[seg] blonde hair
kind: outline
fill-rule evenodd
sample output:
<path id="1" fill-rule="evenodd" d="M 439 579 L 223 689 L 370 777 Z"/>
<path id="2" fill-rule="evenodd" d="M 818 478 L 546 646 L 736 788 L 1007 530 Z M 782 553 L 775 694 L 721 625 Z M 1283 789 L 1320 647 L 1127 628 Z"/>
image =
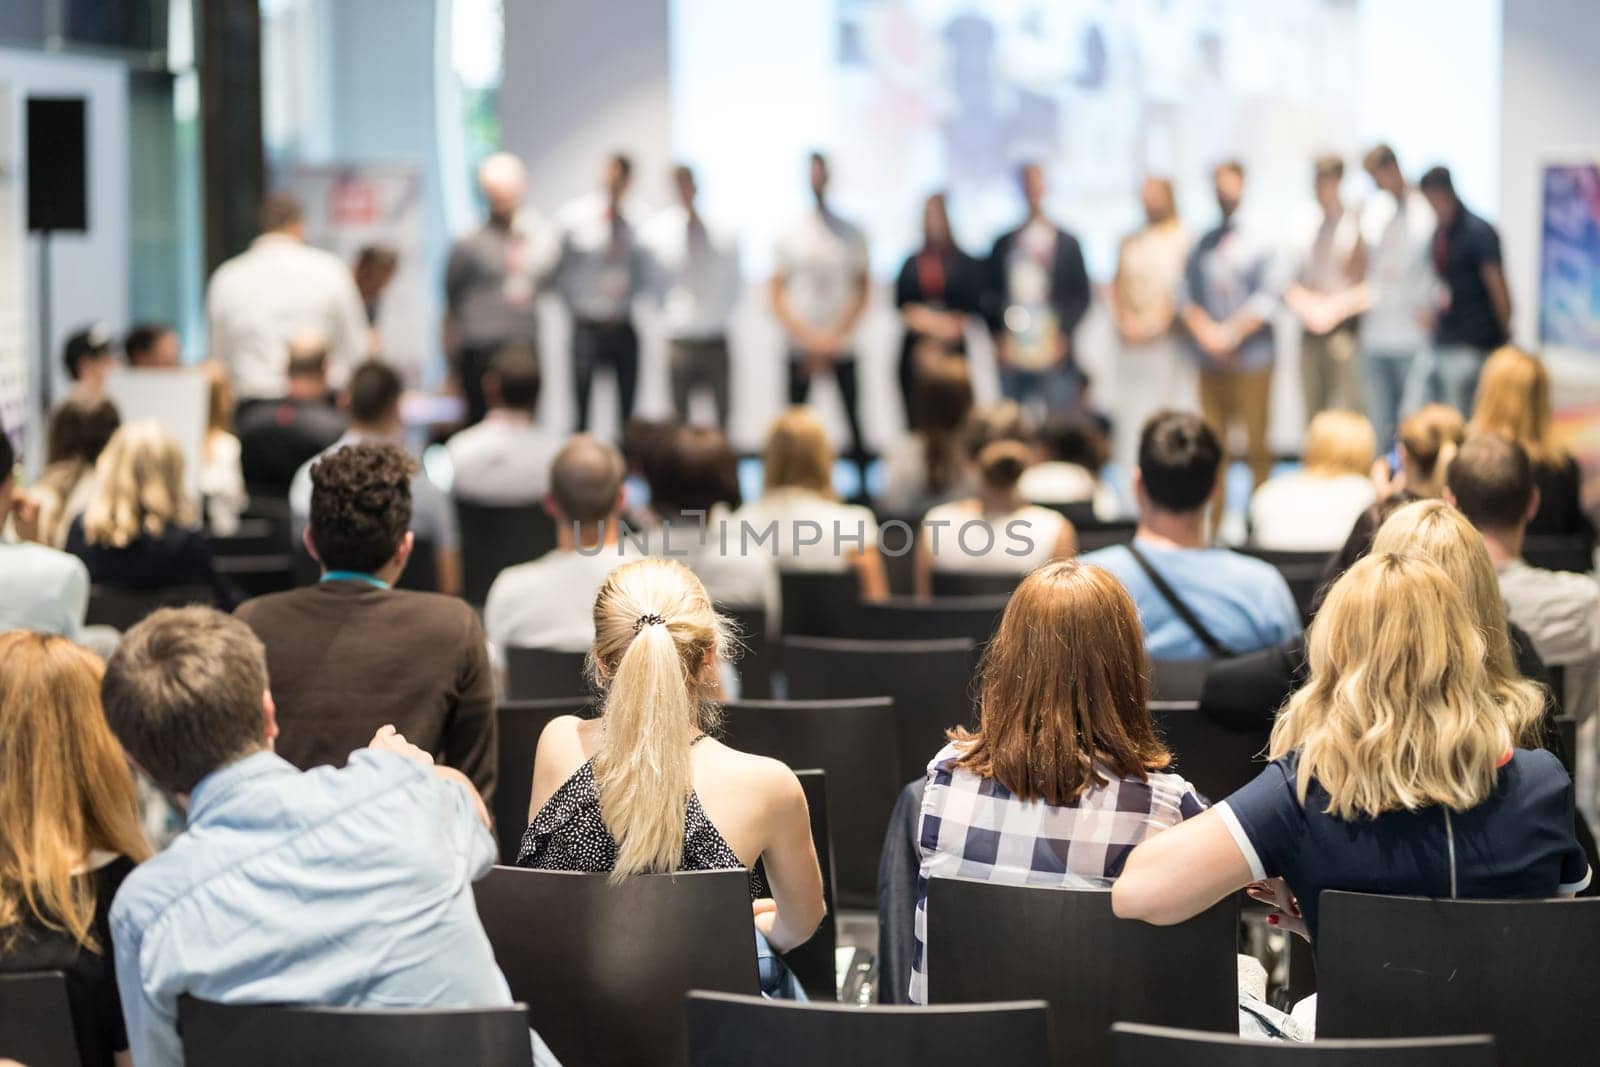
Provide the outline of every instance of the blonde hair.
<path id="1" fill-rule="evenodd" d="M 97 657 L 62 637 L 24 631 L 0 634 L 0 821 L 0 948 L 8 944 L 28 921 L 68 934 L 77 945 L 99 953 L 92 930 L 96 906 L 94 879 L 82 876 L 92 851 L 114 852 L 137 862 L 150 854 L 139 828 L 137 800 L 128 764 L 103 715 L 99 696 L 103 667 Z"/>
<path id="2" fill-rule="evenodd" d="M 1466 601 L 1442 567 L 1417 555 L 1376 553 L 1357 563 L 1335 584 L 1309 631 L 1310 680 L 1292 697 L 1271 731 L 1270 755 L 1274 760 L 1297 754 L 1297 794 L 1304 805 L 1313 779 L 1329 794 L 1327 812 L 1346 821 L 1438 805 L 1460 812 L 1471 809 L 1488 797 L 1495 786 L 1498 764 L 1512 746 L 1512 735 L 1491 688 L 1484 664 L 1485 641 L 1471 618 Z M 1533 686 L 1517 689 L 1518 715 L 1532 712 L 1541 702 Z"/>
<path id="3" fill-rule="evenodd" d="M 1398 435 L 1399 441 L 1428 484 L 1420 486 L 1406 486 L 1420 495 L 1437 496 L 1449 463 L 1465 436 L 1465 423 L 1461 414 L 1449 405 L 1434 403 L 1423 406 L 1400 423 Z"/>
<path id="4" fill-rule="evenodd" d="M 717 707 L 704 697 L 715 687 L 715 662 L 729 642 L 727 624 L 715 611 L 702 583 L 686 566 L 672 559 L 648 558 L 613 569 L 599 593 L 594 606 L 595 641 L 589 658 L 592 678 L 603 693 L 601 739 L 593 763 L 602 820 L 619 846 L 611 877 L 616 882 L 634 874 L 675 871 L 681 866 L 687 805 L 693 788 L 690 749 L 697 737 L 716 727 Z"/>
<path id="5" fill-rule="evenodd" d="M 188 526 L 195 522 L 195 510 L 184 488 L 184 455 L 173 437 L 158 421 L 148 420 L 126 423 L 117 430 L 96 463 L 97 491 L 84 513 L 84 531 L 89 544 L 122 549 L 143 535 L 160 536 L 169 525 Z"/>
<path id="6" fill-rule="evenodd" d="M 763 454 L 764 488 L 768 491 L 785 488 L 803 488 L 828 496 L 832 496 L 832 471 L 834 455 L 823 426 L 810 409 L 802 406 L 789 407 L 769 428 Z"/>
<path id="7" fill-rule="evenodd" d="M 1496 350 L 1485 363 L 1481 372 L 1470 429 L 1494 432 L 1511 438 L 1522 444 L 1535 466 L 1554 467 L 1564 463 L 1567 454 L 1555 439 L 1552 422 L 1551 386 L 1548 373 L 1542 360 L 1514 346 L 1506 345 Z"/>
<path id="8" fill-rule="evenodd" d="M 1318 413 L 1309 424 L 1304 456 L 1304 467 L 1308 473 L 1330 478 L 1346 474 L 1367 477 L 1376 458 L 1377 440 L 1372 424 L 1366 417 L 1356 412 L 1344 410 L 1329 410 Z"/>
<path id="9" fill-rule="evenodd" d="M 1536 745 L 1540 742 L 1543 702 L 1535 683 L 1525 681 L 1517 670 L 1509 636 L 1505 607 L 1496 572 L 1481 535 L 1460 511 L 1439 500 L 1421 500 L 1397 509 L 1385 520 L 1374 536 L 1373 553 L 1410 553 L 1436 563 L 1462 593 L 1470 616 L 1484 641 L 1484 665 L 1493 700 L 1514 716 L 1509 720 L 1512 736 L 1519 744 Z M 1525 707 L 1524 694 L 1534 693 L 1531 709 Z"/>

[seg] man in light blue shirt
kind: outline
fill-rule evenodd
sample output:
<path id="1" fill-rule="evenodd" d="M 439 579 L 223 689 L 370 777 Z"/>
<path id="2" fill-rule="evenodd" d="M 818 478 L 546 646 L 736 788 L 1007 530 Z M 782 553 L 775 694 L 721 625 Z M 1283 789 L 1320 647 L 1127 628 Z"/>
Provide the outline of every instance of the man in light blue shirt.
<path id="1" fill-rule="evenodd" d="M 87 569 L 80 559 L 46 546 L 29 542 L 16 543 L 0 542 L 0 632 L 22 629 L 59 635 L 75 641 L 80 639 L 85 617 L 90 585 Z M 0 526 L 12 510 L 15 486 L 14 470 L 16 459 L 9 437 L 0 428 Z"/>
<path id="2" fill-rule="evenodd" d="M 1282 643 L 1301 631 L 1300 617 L 1293 596 L 1281 574 L 1271 564 L 1222 548 L 1209 547 L 1206 540 L 1206 509 L 1216 490 L 1223 455 L 1216 435 L 1198 415 L 1168 411 L 1155 414 L 1143 427 L 1134 486 L 1139 508 L 1139 524 L 1132 546 L 1114 546 L 1085 555 L 1082 562 L 1100 566 L 1115 575 L 1131 593 L 1140 615 L 1149 657 L 1155 660 L 1194 660 L 1242 654 Z M 1174 596 L 1194 618 L 1192 624 L 1172 601 Z M 1152 572 L 1171 590 L 1164 594 Z"/>
<path id="3" fill-rule="evenodd" d="M 113 902 L 110 923 L 130 1050 L 139 1067 L 182 1065 L 177 1003 L 183 994 L 225 1003 L 290 1002 L 365 1008 L 495 1007 L 513 1003 L 476 911 L 471 884 L 493 866 L 495 850 L 483 804 L 470 782 L 385 727 L 343 767 L 300 772 L 270 750 L 277 731 L 262 645 L 242 622 L 205 607 L 160 610 L 129 631 L 107 668 L 102 692 L 108 721 L 128 752 L 161 786 L 188 799 L 188 827 L 168 848 L 130 873 Z M 536 1064 L 556 1062 L 535 1037 Z"/>

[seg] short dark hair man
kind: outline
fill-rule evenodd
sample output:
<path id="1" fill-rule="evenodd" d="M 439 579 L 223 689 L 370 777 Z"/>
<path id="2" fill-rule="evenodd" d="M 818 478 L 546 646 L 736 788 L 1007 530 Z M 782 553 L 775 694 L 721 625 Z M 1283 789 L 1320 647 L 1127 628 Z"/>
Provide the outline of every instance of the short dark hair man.
<path id="1" fill-rule="evenodd" d="M 63 363 L 76 391 L 88 395 L 97 395 L 103 390 L 104 384 L 117 362 L 110 335 L 103 325 L 95 324 L 78 331 L 68 338 L 63 348 Z"/>
<path id="2" fill-rule="evenodd" d="M 1283 576 L 1269 563 L 1206 544 L 1206 512 L 1217 491 L 1224 453 L 1216 433 L 1198 415 L 1166 410 L 1150 417 L 1142 432 L 1134 486 L 1139 508 L 1139 525 L 1131 546 L 1115 546 L 1087 554 L 1082 561 L 1106 568 L 1126 586 L 1136 602 L 1144 628 L 1149 656 L 1158 660 L 1195 660 L 1236 655 L 1283 643 L 1301 632 L 1300 614 Z"/>
<path id="3" fill-rule="evenodd" d="M 542 388 L 542 376 L 536 353 L 527 346 L 506 346 L 495 354 L 484 377 L 483 392 L 490 409 L 485 419 L 454 434 L 446 444 L 453 472 L 452 494 L 458 501 L 497 506 L 531 505 L 539 502 L 548 490 L 549 466 L 562 441 L 538 423 L 537 410 Z"/>
<path id="4" fill-rule="evenodd" d="M 281 497 L 287 494 L 299 468 L 333 445 L 345 432 L 348 420 L 332 403 L 327 376 L 327 346 L 319 335 L 309 335 L 290 343 L 287 396 L 281 402 L 253 404 L 240 411 L 234 428 L 241 445 L 241 463 L 247 486 L 252 493 Z"/>
<path id="5" fill-rule="evenodd" d="M 1445 402 L 1463 412 L 1472 411 L 1480 369 L 1487 355 L 1510 338 L 1511 302 L 1503 267 L 1499 235 L 1490 223 L 1468 210 L 1457 195 L 1449 169 L 1437 165 L 1423 174 L 1418 186 L 1436 215 L 1439 227 L 1433 242 L 1433 260 L 1440 279 L 1449 292 L 1448 303 L 1438 315 L 1433 329 L 1433 361 L 1424 400 Z"/>
<path id="6" fill-rule="evenodd" d="M 417 745 L 467 774 L 485 797 L 493 796 L 497 745 L 492 676 L 482 631 L 471 608 L 457 598 L 393 589 L 413 550 L 411 489 L 416 465 L 404 451 L 392 444 L 371 442 L 341 446 L 313 463 L 307 548 L 320 563 L 322 576 L 318 585 L 251 599 L 237 613 L 263 640 L 276 683 L 281 754 L 300 768 L 338 764 L 382 723 L 393 723 Z"/>
<path id="7" fill-rule="evenodd" d="M 168 368 L 178 366 L 181 362 L 181 350 L 178 335 L 172 327 L 164 323 L 147 322 L 138 324 L 130 328 L 123 341 L 124 355 L 129 365 L 136 368 Z"/>

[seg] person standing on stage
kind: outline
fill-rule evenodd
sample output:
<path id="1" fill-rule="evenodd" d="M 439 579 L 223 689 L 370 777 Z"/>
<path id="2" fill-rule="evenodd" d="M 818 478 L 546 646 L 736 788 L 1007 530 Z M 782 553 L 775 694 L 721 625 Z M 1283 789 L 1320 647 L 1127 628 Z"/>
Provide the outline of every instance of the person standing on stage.
<path id="1" fill-rule="evenodd" d="M 487 158 L 479 168 L 478 181 L 489 214 L 481 227 L 457 239 L 450 252 L 445 277 L 446 316 L 444 326 L 444 346 L 466 402 L 468 426 L 481 421 L 487 410 L 482 381 L 494 354 L 505 346 L 523 346 L 538 350 L 538 319 L 536 302 L 542 279 L 554 263 L 554 248 L 549 231 L 535 214 L 522 206 L 526 190 L 526 171 L 520 159 L 503 151 Z"/>
<path id="2" fill-rule="evenodd" d="M 785 335 L 788 352 L 789 401 L 792 405 L 805 404 L 814 379 L 831 371 L 837 383 L 851 431 L 853 456 L 859 464 L 864 453 L 857 388 L 855 330 L 869 300 L 869 255 L 863 231 L 833 212 L 826 199 L 830 176 L 828 162 L 820 152 L 812 152 L 809 163 L 810 185 L 815 204 L 779 239 L 769 291 L 773 309 Z"/>
<path id="3" fill-rule="evenodd" d="M 987 262 L 984 312 L 995 343 L 1001 390 L 1005 397 L 1025 405 L 1037 396 L 1052 413 L 1074 407 L 1080 399 L 1082 379 L 1072 346 L 1073 333 L 1089 308 L 1089 281 L 1079 241 L 1044 214 L 1046 187 L 1043 170 L 1038 163 L 1026 163 L 1018 172 L 1028 216 L 1022 225 L 998 237 Z"/>
<path id="4" fill-rule="evenodd" d="M 1191 238 L 1177 216 L 1174 190 L 1170 178 L 1151 176 L 1144 180 L 1141 195 L 1147 222 L 1143 228 L 1125 238 L 1120 246 L 1116 273 L 1110 287 L 1111 307 L 1120 343 L 1113 451 L 1124 472 L 1135 469 L 1142 426 L 1159 409 L 1191 410 L 1195 405 L 1194 369 L 1179 353 L 1174 296 L 1181 282 Z"/>
<path id="5" fill-rule="evenodd" d="M 577 428 L 580 433 L 588 428 L 590 392 L 596 370 L 607 366 L 616 377 L 620 403 L 619 422 L 625 424 L 633 412 L 639 369 L 639 342 L 632 320 L 632 303 L 646 284 L 646 259 L 635 228 L 623 202 L 631 180 L 632 162 L 626 154 L 614 153 L 606 161 L 600 190 L 567 203 L 557 215 L 560 251 L 556 275 L 557 287 L 571 315 Z"/>
<path id="6" fill-rule="evenodd" d="M 957 246 L 951 232 L 945 193 L 935 193 L 925 200 L 923 215 L 924 245 L 904 262 L 896 282 L 895 297 L 903 328 L 898 377 L 909 430 L 922 429 L 918 384 L 927 368 L 919 362 L 919 353 L 932 353 L 932 357 L 966 355 L 965 331 L 968 316 L 978 313 L 982 282 L 981 265 Z"/>
<path id="7" fill-rule="evenodd" d="M 1246 180 L 1242 163 L 1231 160 L 1217 165 L 1212 176 L 1221 216 L 1219 224 L 1199 239 L 1188 258 L 1178 299 L 1185 348 L 1198 365 L 1202 415 L 1226 449 L 1230 426 L 1243 422 L 1247 437 L 1247 458 L 1256 488 L 1266 481 L 1273 461 L 1267 439 L 1270 390 L 1276 350 L 1270 320 L 1282 295 L 1281 258 L 1270 243 L 1237 220 Z"/>
<path id="8" fill-rule="evenodd" d="M 652 268 L 652 287 L 660 298 L 669 346 L 669 372 L 675 411 L 680 422 L 688 422 L 690 392 L 698 386 L 711 392 L 719 427 L 727 429 L 730 374 L 728 330 L 740 290 L 739 247 L 733 235 L 707 223 L 696 204 L 697 184 L 690 166 L 674 166 L 671 177 L 680 202 L 661 211 L 644 225 L 641 236 Z"/>
<path id="9" fill-rule="evenodd" d="M 1434 267 L 1449 294 L 1434 324 L 1430 367 L 1413 369 L 1414 379 L 1426 375 L 1421 393 L 1427 400 L 1447 403 L 1464 413 L 1472 411 L 1480 371 L 1490 352 L 1509 341 L 1511 303 L 1503 269 L 1499 236 L 1492 225 L 1466 208 L 1457 195 L 1448 169 L 1438 165 L 1425 173 L 1418 184 L 1437 217 L 1438 227 L 1431 244 Z"/>
<path id="10" fill-rule="evenodd" d="M 1355 213 L 1346 209 L 1340 196 L 1345 166 L 1340 156 L 1329 154 L 1314 161 L 1314 193 L 1321 216 L 1301 248 L 1295 276 L 1286 290 L 1285 301 L 1302 324 L 1301 379 L 1307 422 L 1323 410 L 1356 410 L 1362 403 L 1362 371 L 1355 321 L 1362 292 L 1356 272 L 1358 265 L 1359 221 Z"/>

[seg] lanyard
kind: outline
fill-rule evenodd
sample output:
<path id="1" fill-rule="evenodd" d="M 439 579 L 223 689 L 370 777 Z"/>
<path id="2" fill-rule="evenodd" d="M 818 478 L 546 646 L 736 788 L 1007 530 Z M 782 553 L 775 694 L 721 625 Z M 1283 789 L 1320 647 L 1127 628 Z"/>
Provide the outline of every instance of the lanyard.
<path id="1" fill-rule="evenodd" d="M 321 575 L 320 582 L 325 583 L 336 581 L 358 581 L 379 589 L 390 589 L 390 584 L 372 575 L 363 572 L 344 570 L 330 570 Z"/>

